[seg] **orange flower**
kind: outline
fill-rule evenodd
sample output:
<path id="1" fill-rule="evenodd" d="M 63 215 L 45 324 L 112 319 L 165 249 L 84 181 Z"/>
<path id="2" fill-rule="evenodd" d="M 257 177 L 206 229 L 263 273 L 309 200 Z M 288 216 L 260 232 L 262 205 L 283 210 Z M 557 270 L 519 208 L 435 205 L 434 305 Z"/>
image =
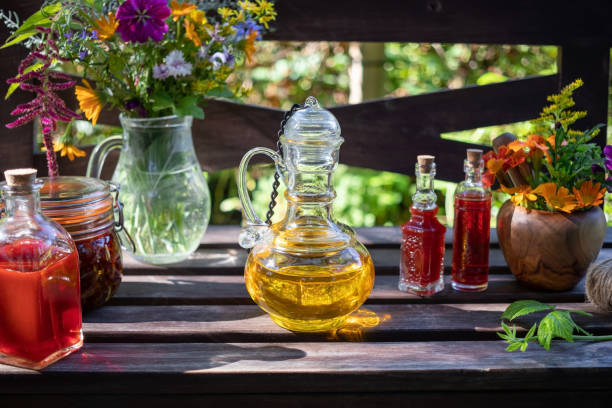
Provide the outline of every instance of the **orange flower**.
<path id="1" fill-rule="evenodd" d="M 97 20 L 95 22 L 96 29 L 98 37 L 102 40 L 106 40 L 112 38 L 118 26 L 118 22 L 115 17 L 115 13 L 109 12 L 107 17 L 101 17 Z"/>
<path id="2" fill-rule="evenodd" d="M 259 33 L 256 29 L 252 31 L 247 35 L 246 39 L 245 52 L 247 59 L 247 61 L 250 65 L 250 63 L 254 62 L 254 60 L 253 56 L 256 50 L 255 45 L 256 38 L 258 37 Z"/>
<path id="3" fill-rule="evenodd" d="M 176 0 L 172 0 L 170 7 L 172 11 L 171 13 L 173 21 L 177 21 L 181 17 L 189 14 L 198 7 L 190 2 L 179 3 Z"/>
<path id="4" fill-rule="evenodd" d="M 553 211 L 557 210 L 569 213 L 577 208 L 578 204 L 574 196 L 570 194 L 568 189 L 564 187 L 557 188 L 557 185 L 553 182 L 548 182 L 540 185 L 533 190 L 532 193 L 543 197 L 548 205 Z"/>
<path id="5" fill-rule="evenodd" d="M 593 184 L 593 180 L 589 180 L 582 183 L 579 190 L 574 187 L 573 191 L 578 201 L 580 208 L 595 206 L 597 206 L 603 203 L 603 198 L 607 188 L 602 188 L 600 183 Z"/>
<path id="6" fill-rule="evenodd" d="M 199 47 L 202 43 L 202 42 L 198 34 L 195 29 L 195 27 L 189 20 L 185 19 L 184 23 L 185 29 L 186 31 L 185 36 L 193 42 L 196 47 Z"/>
<path id="7" fill-rule="evenodd" d="M 529 201 L 533 202 L 538 199 L 537 195 L 533 193 L 531 187 L 527 185 L 525 185 L 509 188 L 501 185 L 501 190 L 507 194 L 511 194 L 511 201 L 516 205 L 520 205 L 526 207 Z"/>
<path id="8" fill-rule="evenodd" d="M 99 95 L 91 86 L 87 80 L 82 80 L 86 87 L 80 86 L 76 86 L 75 89 L 76 96 L 79 102 L 80 108 L 84 113 L 87 119 L 92 121 L 92 124 L 95 126 L 102 108 L 103 103 Z"/>

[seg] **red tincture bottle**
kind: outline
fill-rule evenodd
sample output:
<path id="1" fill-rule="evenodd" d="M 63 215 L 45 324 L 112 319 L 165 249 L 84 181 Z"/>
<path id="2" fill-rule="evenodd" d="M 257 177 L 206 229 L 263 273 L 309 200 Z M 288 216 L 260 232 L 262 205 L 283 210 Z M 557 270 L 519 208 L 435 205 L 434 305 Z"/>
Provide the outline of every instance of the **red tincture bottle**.
<path id="1" fill-rule="evenodd" d="M 66 231 L 40 213 L 39 191 L 42 183 L 35 181 L 35 170 L 5 171 L 7 183 L 2 183 L 6 216 L 0 220 L 0 363 L 35 369 L 41 369 L 79 348 L 83 342 L 80 297 L 79 263 L 75 245 Z"/>
<path id="2" fill-rule="evenodd" d="M 444 286 L 443 274 L 444 266 L 444 237 L 446 229 L 435 217 L 438 210 L 436 203 L 437 198 L 433 188 L 433 182 L 435 174 L 434 156 L 422 155 L 417 157 L 416 174 L 417 190 L 413 198 L 413 204 L 410 210 L 411 214 L 410 220 L 401 227 L 402 235 L 399 290 L 404 291 L 409 291 L 421 296 L 428 296 L 443 290 Z"/>
<path id="3" fill-rule="evenodd" d="M 468 149 L 465 164 L 466 179 L 458 185 L 455 195 L 455 204 L 452 273 L 452 288 L 461 291 L 483 291 L 488 287 L 489 258 L 490 219 L 491 213 L 491 194 L 488 188 L 483 185 L 482 180 L 483 165 L 482 160 L 482 150 L 476 149 Z"/>

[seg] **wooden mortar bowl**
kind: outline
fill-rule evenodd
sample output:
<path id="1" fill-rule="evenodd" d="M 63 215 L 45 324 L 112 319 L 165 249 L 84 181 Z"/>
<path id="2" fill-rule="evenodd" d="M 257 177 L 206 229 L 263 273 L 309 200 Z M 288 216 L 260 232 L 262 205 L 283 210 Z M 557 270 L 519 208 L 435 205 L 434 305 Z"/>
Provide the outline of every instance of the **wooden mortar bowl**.
<path id="1" fill-rule="evenodd" d="M 503 204 L 497 217 L 497 231 L 500 245 L 506 261 L 515 277 L 520 283 L 533 288 L 557 291 L 568 290 L 575 286 L 585 274 L 590 263 L 595 260 L 602 246 L 606 231 L 606 219 L 600 207 L 594 207 L 589 210 L 570 214 L 537 210 L 528 210 L 520 206 L 516 206 L 509 200 Z"/>

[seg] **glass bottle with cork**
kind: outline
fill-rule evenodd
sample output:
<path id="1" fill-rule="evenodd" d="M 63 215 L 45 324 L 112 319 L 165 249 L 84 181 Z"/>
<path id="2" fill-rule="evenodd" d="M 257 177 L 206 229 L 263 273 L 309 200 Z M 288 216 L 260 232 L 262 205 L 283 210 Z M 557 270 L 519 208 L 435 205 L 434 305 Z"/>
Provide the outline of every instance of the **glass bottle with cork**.
<path id="1" fill-rule="evenodd" d="M 36 169 L 16 169 L 5 171 L 6 182 L 0 184 L 3 195 L 5 216 L 0 219 L 0 363 L 35 369 L 41 369 L 80 348 L 83 342 L 80 295 L 79 262 L 76 247 L 69 234 L 58 224 L 41 214 L 39 192 L 43 182 L 36 180 Z"/>
<path id="2" fill-rule="evenodd" d="M 436 216 L 438 210 L 436 194 L 433 187 L 436 168 L 433 155 L 418 155 L 415 169 L 417 190 L 413 197 L 413 203 L 410 209 L 411 219 L 401 227 L 402 234 L 399 290 L 412 292 L 420 296 L 430 296 L 444 289 L 443 273 L 444 269 L 444 253 L 445 245 L 444 241 L 446 229 L 438 220 Z"/>
<path id="3" fill-rule="evenodd" d="M 483 151 L 479 149 L 467 149 L 467 158 L 464 162 L 465 180 L 459 183 L 455 192 L 455 203 L 453 251 L 452 266 L 452 286 L 455 290 L 464 291 L 485 291 L 488 285 L 490 224 L 491 208 L 491 194 L 489 188 L 484 185 L 482 179 L 484 165 L 482 159 Z"/>

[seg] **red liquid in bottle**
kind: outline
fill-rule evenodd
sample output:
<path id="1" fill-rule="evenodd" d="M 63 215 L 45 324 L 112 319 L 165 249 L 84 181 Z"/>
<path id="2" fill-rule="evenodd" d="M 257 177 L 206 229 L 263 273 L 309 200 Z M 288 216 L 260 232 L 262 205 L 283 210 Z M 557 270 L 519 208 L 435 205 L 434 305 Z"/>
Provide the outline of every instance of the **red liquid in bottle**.
<path id="1" fill-rule="evenodd" d="M 0 247 L 0 362 L 40 369 L 79 348 L 82 343 L 82 330 L 78 258 L 77 251 L 65 252 L 59 248 L 49 247 L 41 241 L 24 240 Z"/>
<path id="2" fill-rule="evenodd" d="M 411 291 L 421 296 L 434 294 L 444 288 L 443 275 L 444 237 L 446 228 L 436 219 L 437 207 L 431 210 L 419 210 L 411 207 L 411 218 L 402 228 L 402 235 L 400 275 L 399 289 L 403 291 Z"/>
<path id="3" fill-rule="evenodd" d="M 484 196 L 472 196 L 468 194 L 455 197 L 455 210 L 452 273 L 452 285 L 455 289 L 467 291 L 480 291 L 486 289 L 488 282 L 489 262 L 488 264 L 489 252 L 491 199 L 490 193 Z"/>

